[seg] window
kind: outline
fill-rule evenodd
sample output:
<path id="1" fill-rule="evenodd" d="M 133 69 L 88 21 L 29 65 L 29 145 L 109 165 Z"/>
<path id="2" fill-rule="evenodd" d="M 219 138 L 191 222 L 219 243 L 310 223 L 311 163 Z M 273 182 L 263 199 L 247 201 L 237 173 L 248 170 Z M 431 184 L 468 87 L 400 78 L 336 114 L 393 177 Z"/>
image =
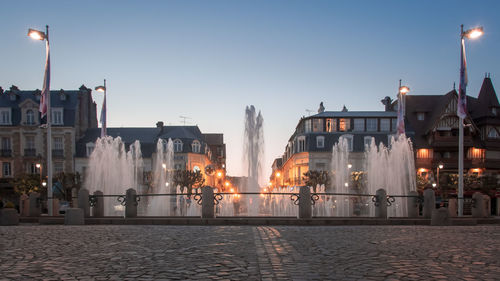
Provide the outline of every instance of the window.
<path id="1" fill-rule="evenodd" d="M 25 136 L 25 148 L 28 149 L 35 149 L 35 137 L 33 136 Z"/>
<path id="2" fill-rule="evenodd" d="M 30 174 L 36 174 L 38 173 L 38 169 L 36 167 L 36 163 L 28 163 L 27 166 L 27 173 Z"/>
<path id="3" fill-rule="evenodd" d="M 26 124 L 29 125 L 34 125 L 35 123 L 35 116 L 33 110 L 30 109 L 26 111 Z"/>
<path id="4" fill-rule="evenodd" d="M 311 132 L 311 119 L 308 119 L 304 121 L 304 128 L 305 132 Z"/>
<path id="5" fill-rule="evenodd" d="M 374 132 L 372 131 L 377 131 L 378 129 L 378 125 L 377 127 L 378 120 L 375 118 L 367 118 L 367 131 Z"/>
<path id="6" fill-rule="evenodd" d="M 90 142 L 86 144 L 86 156 L 89 157 L 90 157 L 90 156 L 94 150 L 95 146 L 95 144 L 91 142 Z"/>
<path id="7" fill-rule="evenodd" d="M 177 139 L 175 140 L 174 141 L 174 152 L 182 152 L 183 148 L 183 144 L 181 140 Z"/>
<path id="8" fill-rule="evenodd" d="M 323 136 L 317 136 L 316 139 L 316 144 L 317 148 L 324 148 L 325 142 L 325 137 Z"/>
<path id="9" fill-rule="evenodd" d="M 397 134 L 391 134 L 386 137 L 388 137 L 387 140 L 387 147 L 391 147 L 392 141 L 395 140 L 393 141 L 397 140 L 398 137 Z"/>
<path id="10" fill-rule="evenodd" d="M 339 130 L 342 131 L 346 131 L 350 129 L 350 119 L 341 118 L 339 121 Z"/>
<path id="11" fill-rule="evenodd" d="M 174 164 L 174 169 L 177 170 L 183 170 L 183 165 L 181 164 Z"/>
<path id="12" fill-rule="evenodd" d="M 64 167 L 63 162 L 59 161 L 55 161 L 54 163 L 54 167 L 53 170 L 55 174 L 61 173 L 64 172 Z"/>
<path id="13" fill-rule="evenodd" d="M 443 154 L 443 158 L 451 158 L 451 153 L 449 152 L 444 152 Z"/>
<path id="14" fill-rule="evenodd" d="M 333 132 L 337 131 L 336 125 L 337 123 L 336 124 L 336 119 L 331 118 L 327 118 L 326 121 L 326 131 L 329 132 Z"/>
<path id="15" fill-rule="evenodd" d="M 2 137 L 1 140 L 1 146 L 2 144 L 1 149 L 4 150 L 11 150 L 11 141 L 9 137 Z"/>
<path id="16" fill-rule="evenodd" d="M 371 136 L 365 136 L 364 139 L 364 144 L 365 150 L 371 146 L 372 140 L 373 138 L 373 140 L 375 139 Z"/>
<path id="17" fill-rule="evenodd" d="M 53 108 L 52 111 L 52 118 L 51 123 L 55 125 L 63 125 L 63 109 L 61 108 Z"/>
<path id="18" fill-rule="evenodd" d="M 491 110 L 492 113 L 495 117 L 497 114 L 497 110 L 494 106 Z"/>
<path id="19" fill-rule="evenodd" d="M 0 109 L 0 125 L 11 125 L 11 109 L 9 108 L 4 108 Z"/>
<path id="20" fill-rule="evenodd" d="M 365 125 L 364 121 L 365 122 L 363 118 L 355 118 L 354 121 L 354 126 L 353 131 L 364 131 L 365 129 Z"/>
<path id="21" fill-rule="evenodd" d="M 316 119 L 313 119 L 313 132 L 323 132 L 323 119 L 318 118 L 314 118 Z"/>
<path id="22" fill-rule="evenodd" d="M 385 118 L 381 118 L 383 119 L 380 119 L 380 131 L 384 131 L 386 132 L 390 131 L 390 119 Z"/>
<path id="23" fill-rule="evenodd" d="M 392 118 L 391 121 L 391 125 L 392 131 L 396 131 L 397 127 L 397 120 L 396 118 Z"/>
<path id="24" fill-rule="evenodd" d="M 498 132 L 495 128 L 491 128 L 489 132 L 488 133 L 488 138 L 495 138 L 493 139 L 499 138 L 499 136 Z"/>
<path id="25" fill-rule="evenodd" d="M 192 152 L 196 153 L 200 153 L 201 147 L 201 145 L 199 141 L 198 140 L 194 140 L 192 144 Z"/>
<path id="26" fill-rule="evenodd" d="M 8 177 L 12 176 L 11 165 L 11 163 L 9 162 L 3 162 L 2 165 L 2 173 L 4 177 Z"/>
<path id="27" fill-rule="evenodd" d="M 347 142 L 348 151 L 351 152 L 353 151 L 353 135 L 349 135 L 351 134 L 347 135 L 343 135 L 339 138 L 342 138 L 346 140 Z"/>
<path id="28" fill-rule="evenodd" d="M 417 113 L 417 120 L 420 121 L 424 121 L 425 119 L 425 114 L 424 112 L 421 112 Z"/>
<path id="29" fill-rule="evenodd" d="M 54 144 L 54 148 L 52 149 L 57 150 L 63 150 L 64 146 L 63 145 L 63 137 L 54 137 L 53 140 Z"/>
<path id="30" fill-rule="evenodd" d="M 298 151 L 296 152 L 301 152 L 305 151 L 305 136 L 304 138 L 303 136 L 298 138 Z"/>

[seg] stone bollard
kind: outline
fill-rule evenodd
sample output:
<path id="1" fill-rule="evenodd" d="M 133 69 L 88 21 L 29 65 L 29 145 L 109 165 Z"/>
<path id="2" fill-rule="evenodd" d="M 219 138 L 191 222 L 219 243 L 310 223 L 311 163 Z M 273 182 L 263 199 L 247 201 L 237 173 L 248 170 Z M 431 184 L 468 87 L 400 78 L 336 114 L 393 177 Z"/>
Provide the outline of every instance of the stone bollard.
<path id="1" fill-rule="evenodd" d="M 64 224 L 67 225 L 83 225 L 85 224 L 84 215 L 84 210 L 80 208 L 68 208 L 65 213 Z"/>
<path id="2" fill-rule="evenodd" d="M 484 215 L 485 217 L 489 217 L 491 214 L 491 200 L 490 196 L 486 195 L 484 195 L 484 200 L 485 206 Z"/>
<path id="3" fill-rule="evenodd" d="M 71 193 L 72 207 L 74 208 L 78 207 L 78 202 L 77 197 L 78 199 L 77 195 L 78 196 L 77 188 L 73 188 L 71 189 Z"/>
<path id="4" fill-rule="evenodd" d="M 475 218 L 481 218 L 485 217 L 485 208 L 484 195 L 479 192 L 475 192 L 472 197 L 473 201 L 472 207 L 471 209 L 472 217 Z"/>
<path id="5" fill-rule="evenodd" d="M 31 217 L 36 217 L 40 216 L 41 212 L 41 205 L 39 200 L 40 196 L 40 194 L 36 192 L 34 192 L 29 194 L 29 208 L 28 215 Z"/>
<path id="6" fill-rule="evenodd" d="M 434 226 L 446 226 L 451 225 L 451 221 L 449 216 L 449 212 L 447 208 L 441 207 L 441 208 L 432 210 L 431 221 L 431 225 Z"/>
<path id="7" fill-rule="evenodd" d="M 19 223 L 19 214 L 18 214 L 16 209 L 12 208 L 2 208 L 4 209 L 0 209 L 0 226 L 5 226 L 18 225 Z"/>
<path id="8" fill-rule="evenodd" d="M 137 198 L 136 194 L 137 194 L 135 189 L 130 188 L 126 190 L 125 203 L 126 201 L 125 210 L 125 218 L 133 218 L 137 217 L 137 204 L 138 206 Z"/>
<path id="9" fill-rule="evenodd" d="M 104 198 L 100 196 L 104 195 L 102 194 L 104 193 L 100 191 L 96 191 L 93 194 L 93 195 L 97 195 L 95 204 L 92 208 L 92 216 L 95 217 L 103 217 L 104 215 Z"/>
<path id="10" fill-rule="evenodd" d="M 407 199 L 408 217 L 413 218 L 418 217 L 419 215 L 419 207 L 418 196 L 418 192 L 414 191 L 410 191 L 408 195 L 413 197 L 408 197 Z"/>
<path id="11" fill-rule="evenodd" d="M 306 186 L 301 186 L 299 192 L 299 219 L 308 219 L 312 218 L 312 207 L 311 194 L 310 187 Z"/>
<path id="12" fill-rule="evenodd" d="M 378 203 L 375 207 L 375 217 L 380 218 L 387 219 L 387 194 L 385 190 L 386 189 L 378 189 L 376 192 L 377 203 Z"/>
<path id="13" fill-rule="evenodd" d="M 29 216 L 29 196 L 25 194 L 22 194 L 20 197 L 20 205 L 19 203 L 20 209 L 20 216 Z"/>
<path id="14" fill-rule="evenodd" d="M 430 189 L 426 189 L 425 191 L 424 189 L 424 194 L 423 213 L 423 217 L 426 218 L 430 218 L 432 217 L 432 213 L 435 208 L 435 194 L 434 190 Z"/>
<path id="15" fill-rule="evenodd" d="M 201 218 L 213 218 L 215 217 L 214 210 L 214 205 L 215 207 L 214 200 L 214 194 L 213 189 L 209 186 L 205 186 L 203 187 L 202 188 L 202 211 Z"/>
<path id="16" fill-rule="evenodd" d="M 450 217 L 457 217 L 458 213 L 458 200 L 456 198 L 452 198 L 448 200 L 448 210 Z"/>
<path id="17" fill-rule="evenodd" d="M 88 190 L 84 188 L 80 188 L 80 189 L 78 192 L 78 208 L 82 209 L 83 211 L 84 217 L 89 217 L 90 215 L 89 193 L 89 191 Z"/>

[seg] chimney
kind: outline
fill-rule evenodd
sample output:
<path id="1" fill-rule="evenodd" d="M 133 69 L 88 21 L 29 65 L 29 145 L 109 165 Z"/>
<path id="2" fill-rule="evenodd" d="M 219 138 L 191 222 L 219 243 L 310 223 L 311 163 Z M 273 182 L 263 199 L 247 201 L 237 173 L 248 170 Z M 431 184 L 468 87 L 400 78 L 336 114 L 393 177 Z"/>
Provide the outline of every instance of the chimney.
<path id="1" fill-rule="evenodd" d="M 159 121 L 156 123 L 156 127 L 162 129 L 163 129 L 164 123 L 163 121 Z"/>

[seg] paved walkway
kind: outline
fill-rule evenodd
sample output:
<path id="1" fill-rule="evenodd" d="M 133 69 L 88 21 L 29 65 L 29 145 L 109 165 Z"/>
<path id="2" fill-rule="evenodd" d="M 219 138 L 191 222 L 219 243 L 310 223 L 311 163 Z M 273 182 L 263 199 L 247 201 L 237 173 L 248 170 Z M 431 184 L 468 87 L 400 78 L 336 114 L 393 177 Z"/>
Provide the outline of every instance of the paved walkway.
<path id="1" fill-rule="evenodd" d="M 52 226 L 24 225 L 12 227 L 0 227 L 0 280 L 57 280 L 147 280 L 206 279 L 257 280 L 422 280 L 438 279 L 459 280 L 500 280 L 500 225 L 442 227 L 420 226 L 319 226 L 315 227 L 291 226 L 158 226 L 152 225 L 136 226 L 130 225 Z"/>

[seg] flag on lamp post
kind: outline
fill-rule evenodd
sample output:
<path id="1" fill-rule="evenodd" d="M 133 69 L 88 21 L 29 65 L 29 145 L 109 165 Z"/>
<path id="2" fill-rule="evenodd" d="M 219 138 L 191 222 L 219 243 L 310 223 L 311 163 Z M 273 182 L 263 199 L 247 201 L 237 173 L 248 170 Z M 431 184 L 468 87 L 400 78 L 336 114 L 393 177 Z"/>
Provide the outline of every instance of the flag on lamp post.
<path id="1" fill-rule="evenodd" d="M 46 61 L 44 79 L 43 88 L 41 94 L 40 104 L 39 109 L 40 110 L 42 119 L 47 113 L 48 103 L 47 104 L 48 96 L 49 94 L 50 96 L 50 54 L 49 43 L 47 39 L 46 42 Z"/>
<path id="2" fill-rule="evenodd" d="M 101 137 L 105 137 L 107 135 L 106 126 L 106 93 L 105 93 L 102 107 L 100 119 L 101 123 Z"/>
<path id="3" fill-rule="evenodd" d="M 405 134 L 404 114 L 404 97 L 402 93 L 399 93 L 398 98 L 398 102 L 397 121 L 397 135 Z"/>
<path id="4" fill-rule="evenodd" d="M 466 86 L 468 82 L 466 66 L 466 62 L 465 49 L 464 38 L 462 38 L 461 43 L 462 46 L 461 51 L 461 55 L 460 76 L 460 80 L 458 97 L 457 110 L 457 114 L 459 118 L 464 119 L 466 118 L 467 112 Z"/>

